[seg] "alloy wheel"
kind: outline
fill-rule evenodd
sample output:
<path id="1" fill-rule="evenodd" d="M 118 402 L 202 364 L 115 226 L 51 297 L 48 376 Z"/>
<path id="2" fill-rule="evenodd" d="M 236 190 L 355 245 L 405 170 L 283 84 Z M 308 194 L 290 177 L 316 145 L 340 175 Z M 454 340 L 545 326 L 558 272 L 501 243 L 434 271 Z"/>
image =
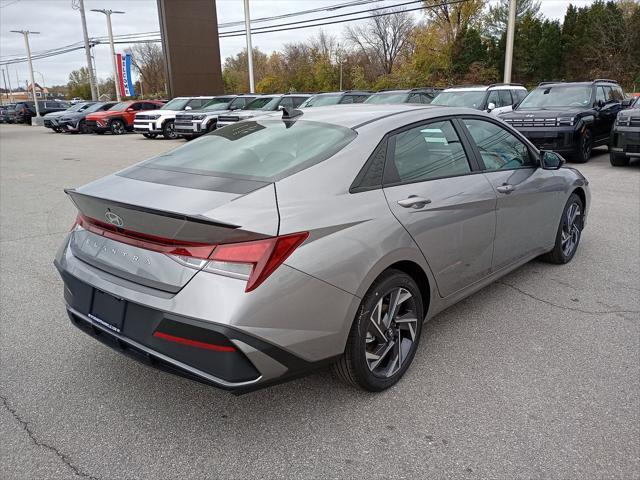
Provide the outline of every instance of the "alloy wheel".
<path id="1" fill-rule="evenodd" d="M 124 124 L 120 121 L 117 120 L 112 123 L 111 128 L 112 133 L 118 135 L 123 134 L 125 130 L 124 129 Z"/>
<path id="2" fill-rule="evenodd" d="M 562 251 L 565 257 L 570 257 L 578 243 L 580 235 L 580 225 L 581 207 L 576 203 L 572 203 L 567 210 L 563 224 L 561 234 L 561 245 Z"/>
<path id="3" fill-rule="evenodd" d="M 408 358 L 416 342 L 416 333 L 418 329 L 415 298 L 406 288 L 398 287 L 382 296 L 371 313 L 365 339 L 365 351 L 366 361 L 370 371 L 377 377 L 388 378 L 394 375 L 402 368 L 404 360 Z"/>
<path id="4" fill-rule="evenodd" d="M 592 142 L 591 135 L 588 130 L 584 133 L 582 141 L 582 150 L 583 160 L 585 161 L 589 160 L 591 154 L 592 146 Z"/>

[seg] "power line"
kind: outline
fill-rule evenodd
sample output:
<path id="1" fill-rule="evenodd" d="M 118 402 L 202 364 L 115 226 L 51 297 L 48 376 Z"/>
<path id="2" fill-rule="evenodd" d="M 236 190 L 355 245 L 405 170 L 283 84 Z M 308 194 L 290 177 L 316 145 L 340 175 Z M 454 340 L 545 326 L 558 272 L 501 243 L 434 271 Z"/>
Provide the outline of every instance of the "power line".
<path id="1" fill-rule="evenodd" d="M 286 26 L 312 22 L 317 21 L 348 16 L 388 9 L 395 8 L 411 4 L 422 3 L 424 0 L 412 0 L 390 6 L 386 6 L 346 13 L 305 20 L 274 25 L 252 28 L 251 29 L 252 34 L 258 33 L 259 30 Z M 240 30 L 236 30 L 218 33 L 222 37 L 228 34 L 241 33 L 243 36 L 246 32 L 245 28 Z M 421 7 L 418 9 L 426 8 L 430 8 L 428 7 Z M 401 11 L 410 11 L 408 10 L 398 10 Z M 368 16 L 365 18 L 369 18 L 372 16 Z"/>
<path id="2" fill-rule="evenodd" d="M 260 34 L 302 29 L 362 20 L 405 12 L 431 9 L 441 6 L 449 6 L 468 2 L 470 0 L 451 0 L 431 6 L 421 6 L 413 8 L 393 10 L 393 8 L 421 2 L 423 0 L 414 0 L 390 6 L 381 7 L 343 14 L 326 16 L 314 19 L 260 27 L 251 30 L 253 34 Z M 161 32 L 140 32 L 142 33 L 124 34 L 115 36 L 118 40 L 113 43 L 121 44 L 154 43 L 161 42 L 160 38 L 140 38 L 157 35 Z M 81 41 L 76 43 L 35 53 L 31 58 L 35 59 L 42 59 L 67 53 L 84 48 Z M 300 24 L 354 15 L 361 13 L 373 12 L 386 9 L 389 11 L 353 18 L 349 18 L 305 25 Z M 246 35 L 245 30 L 235 30 L 237 31 L 221 32 L 218 38 L 229 38 Z M 5 65 L 26 62 L 26 57 L 19 57 L 0 61 L 0 65 Z M 106 43 L 107 38 L 103 36 L 90 39 L 92 46 Z M 355 4 L 371 3 L 371 0 L 361 0 Z"/>

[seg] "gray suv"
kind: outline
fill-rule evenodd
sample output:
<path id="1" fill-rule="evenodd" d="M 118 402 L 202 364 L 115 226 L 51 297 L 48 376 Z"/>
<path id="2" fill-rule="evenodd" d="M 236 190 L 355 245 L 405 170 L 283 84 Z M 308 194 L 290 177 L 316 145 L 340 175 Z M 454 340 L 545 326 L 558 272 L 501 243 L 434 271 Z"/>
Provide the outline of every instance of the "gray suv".
<path id="1" fill-rule="evenodd" d="M 301 106 L 301 104 L 312 96 L 308 94 L 276 94 L 272 95 L 264 95 L 256 99 L 244 107 L 242 111 L 235 112 L 218 116 L 217 126 L 220 127 L 234 123 L 243 120 L 262 116 L 278 110 L 284 108 L 291 110 Z"/>

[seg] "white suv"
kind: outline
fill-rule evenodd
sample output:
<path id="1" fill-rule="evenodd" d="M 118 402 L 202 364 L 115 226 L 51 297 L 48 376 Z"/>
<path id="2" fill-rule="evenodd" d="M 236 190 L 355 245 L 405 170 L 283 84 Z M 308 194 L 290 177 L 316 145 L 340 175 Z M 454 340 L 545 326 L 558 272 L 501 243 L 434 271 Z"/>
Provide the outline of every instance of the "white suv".
<path id="1" fill-rule="evenodd" d="M 145 137 L 151 139 L 155 138 L 161 133 L 165 139 L 174 139 L 178 137 L 175 131 L 175 119 L 178 112 L 186 110 L 195 110 L 199 109 L 213 98 L 213 96 L 200 96 L 198 97 L 176 97 L 157 110 L 145 111 L 136 114 L 134 121 L 134 131 L 141 134 Z"/>
<path id="2" fill-rule="evenodd" d="M 430 105 L 452 106 L 472 108 L 485 111 L 494 115 L 498 115 L 512 111 L 513 106 L 518 104 L 527 94 L 527 90 L 523 85 L 514 83 L 499 83 L 486 86 L 459 86 L 448 88 L 438 94 Z"/>

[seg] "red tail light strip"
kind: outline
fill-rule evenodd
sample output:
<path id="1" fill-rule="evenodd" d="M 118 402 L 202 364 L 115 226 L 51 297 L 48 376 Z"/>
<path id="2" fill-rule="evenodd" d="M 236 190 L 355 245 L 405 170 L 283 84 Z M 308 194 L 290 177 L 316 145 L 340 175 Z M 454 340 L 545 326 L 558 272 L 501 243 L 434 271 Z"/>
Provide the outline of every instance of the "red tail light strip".
<path id="1" fill-rule="evenodd" d="M 142 233 L 124 229 L 115 226 L 83 215 L 78 215 L 76 223 L 86 230 L 113 240 L 140 248 L 167 254 L 188 256 L 197 258 L 206 259 L 210 256 L 216 246 L 215 244 L 208 244 L 193 242 L 185 242 Z"/>
<path id="2" fill-rule="evenodd" d="M 213 344 L 190 339 L 169 334 L 162 332 L 157 331 L 153 333 L 153 336 L 168 341 L 180 344 L 214 351 L 223 352 L 232 352 L 236 351 L 236 347 Z"/>
<path id="3" fill-rule="evenodd" d="M 245 290 L 249 292 L 255 289 L 271 275 L 308 237 L 308 231 L 250 242 L 218 245 L 210 258 L 215 261 L 249 264 L 253 265 Z"/>

